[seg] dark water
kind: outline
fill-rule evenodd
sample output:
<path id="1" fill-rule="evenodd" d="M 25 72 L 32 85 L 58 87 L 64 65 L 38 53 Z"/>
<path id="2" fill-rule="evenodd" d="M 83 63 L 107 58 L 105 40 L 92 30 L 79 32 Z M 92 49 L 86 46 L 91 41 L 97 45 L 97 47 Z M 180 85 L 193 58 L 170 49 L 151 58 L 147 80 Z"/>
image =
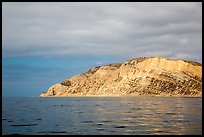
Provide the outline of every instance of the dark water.
<path id="1" fill-rule="evenodd" d="M 101 97 L 87 98 L 49 98 L 29 97 L 27 98 L 3 98 L 2 105 L 2 131 L 3 135 L 8 134 L 52 134 L 50 135 L 59 134 L 72 134 L 76 135 L 80 134 L 89 135 L 106 135 L 119 134 L 123 135 L 130 134 L 171 134 L 195 134 L 202 135 L 202 98 L 187 98 L 143 97 L 121 98 L 105 98 Z"/>

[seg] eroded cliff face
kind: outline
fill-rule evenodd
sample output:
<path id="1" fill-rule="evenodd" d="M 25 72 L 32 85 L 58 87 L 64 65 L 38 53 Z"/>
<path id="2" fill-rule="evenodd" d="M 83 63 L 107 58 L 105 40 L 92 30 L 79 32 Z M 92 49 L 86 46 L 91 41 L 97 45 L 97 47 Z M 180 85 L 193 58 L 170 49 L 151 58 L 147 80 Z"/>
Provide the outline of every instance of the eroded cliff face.
<path id="1" fill-rule="evenodd" d="M 95 67 L 84 73 L 79 74 L 75 76 L 61 82 L 50 87 L 47 92 L 41 94 L 41 96 L 127 96 L 148 95 L 175 96 L 179 95 L 184 96 L 202 96 L 202 64 L 196 62 L 183 60 L 176 60 L 164 58 L 152 57 L 147 58 L 141 58 L 133 59 L 123 63 L 117 63 L 111 64 L 104 66 L 99 66 Z"/>

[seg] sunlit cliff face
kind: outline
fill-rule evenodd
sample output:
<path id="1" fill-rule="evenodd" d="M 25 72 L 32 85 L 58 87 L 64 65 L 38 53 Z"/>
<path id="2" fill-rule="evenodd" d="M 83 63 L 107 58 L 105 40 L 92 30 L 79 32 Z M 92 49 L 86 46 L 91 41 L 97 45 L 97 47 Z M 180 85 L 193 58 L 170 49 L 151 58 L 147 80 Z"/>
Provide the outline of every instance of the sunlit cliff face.
<path id="1" fill-rule="evenodd" d="M 123 63 L 116 63 L 94 68 L 84 73 L 79 74 L 49 88 L 46 93 L 41 94 L 41 96 L 127 96 L 149 95 L 166 96 L 175 96 L 179 95 L 186 96 L 201 96 L 202 92 L 202 65 L 199 63 L 190 61 L 167 59 L 168 58 L 150 57 L 148 58 L 141 58 L 133 59 Z"/>

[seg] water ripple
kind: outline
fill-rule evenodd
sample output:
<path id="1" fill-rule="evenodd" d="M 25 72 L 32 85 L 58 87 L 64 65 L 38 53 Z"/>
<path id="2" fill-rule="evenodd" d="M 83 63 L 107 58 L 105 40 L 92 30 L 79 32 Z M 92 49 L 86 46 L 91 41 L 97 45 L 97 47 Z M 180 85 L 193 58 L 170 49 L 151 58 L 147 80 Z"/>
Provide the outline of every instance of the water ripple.
<path id="1" fill-rule="evenodd" d="M 37 124 L 13 124 L 10 126 L 21 126 L 19 127 L 26 126 L 37 126 Z"/>
<path id="2" fill-rule="evenodd" d="M 182 135 L 194 135 L 192 134 L 201 135 L 202 133 L 202 98 L 159 98 L 155 97 L 117 98 L 104 98 L 99 98 L 24 98 L 15 98 L 3 100 L 2 111 L 2 127 L 3 135 L 14 134 L 34 134 L 32 135 L 45 134 L 53 135 L 57 134 L 64 135 L 70 134 L 85 135 L 95 135 L 99 134 L 106 135 L 112 134 L 119 135 L 162 135 L 173 135 L 177 134 Z"/>

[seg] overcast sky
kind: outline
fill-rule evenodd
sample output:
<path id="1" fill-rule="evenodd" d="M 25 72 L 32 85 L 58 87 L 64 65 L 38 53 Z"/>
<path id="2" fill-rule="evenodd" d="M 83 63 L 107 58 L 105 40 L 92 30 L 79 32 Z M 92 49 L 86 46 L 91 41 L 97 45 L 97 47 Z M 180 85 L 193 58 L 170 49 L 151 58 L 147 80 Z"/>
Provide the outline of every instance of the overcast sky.
<path id="1" fill-rule="evenodd" d="M 10 2 L 8 3 L 2 3 L 2 24 L 3 29 L 2 33 L 3 43 L 3 70 L 8 70 L 3 72 L 4 87 L 10 83 L 16 83 L 14 79 L 18 79 L 20 72 L 14 68 L 26 69 L 27 74 L 32 74 L 34 69 L 39 77 L 45 78 L 42 74 L 47 73 L 46 69 L 55 71 L 60 70 L 61 76 L 64 76 L 68 70 L 89 66 L 100 65 L 117 61 L 123 61 L 139 57 L 158 56 L 179 59 L 185 59 L 197 61 L 202 63 L 202 2 L 174 2 L 169 3 L 165 2 L 161 3 L 153 2 L 133 2 L 129 3 L 123 2 L 119 3 L 102 2 L 90 3 L 92 2 L 82 3 L 77 2 L 73 3 L 69 2 L 65 3 L 61 2 L 57 3 L 53 2 L 48 3 L 38 2 L 34 3 L 30 2 L 27 3 L 21 2 L 16 3 Z M 58 74 L 56 71 L 56 75 L 52 73 L 58 82 L 61 77 L 56 78 Z M 11 72 L 16 74 L 15 78 L 11 76 Z M 49 88 L 48 83 L 43 89 Z M 79 73 L 88 68 L 78 71 Z M 76 73 L 68 75 L 71 76 Z M 48 79 L 46 82 L 49 83 Z"/>

